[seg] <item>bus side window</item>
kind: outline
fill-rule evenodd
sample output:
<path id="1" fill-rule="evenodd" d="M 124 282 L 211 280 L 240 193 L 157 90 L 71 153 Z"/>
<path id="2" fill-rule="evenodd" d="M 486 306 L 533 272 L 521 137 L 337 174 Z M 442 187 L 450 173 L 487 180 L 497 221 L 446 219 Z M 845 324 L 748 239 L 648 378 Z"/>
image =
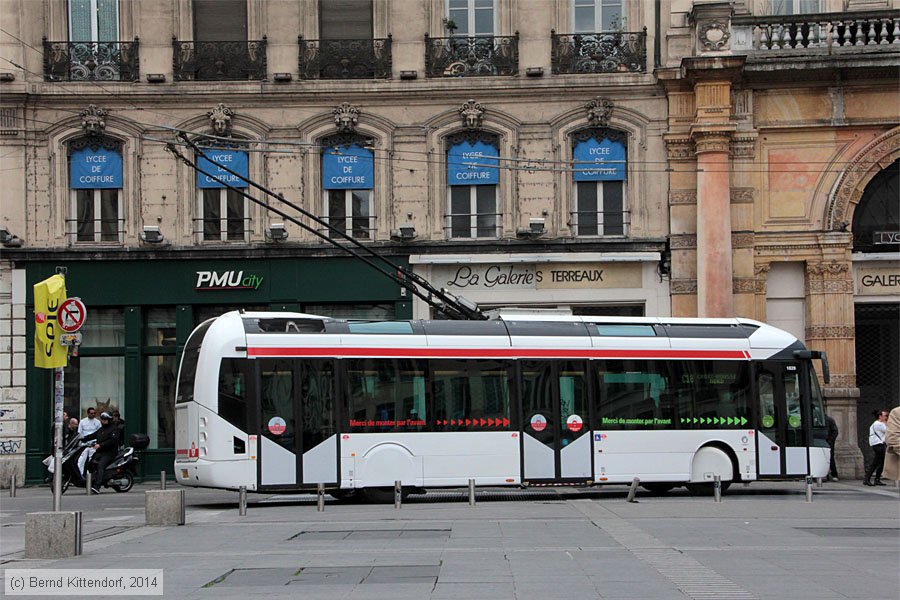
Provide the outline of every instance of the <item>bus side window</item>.
<path id="1" fill-rule="evenodd" d="M 760 428 L 770 430 L 775 428 L 777 420 L 775 409 L 774 386 L 774 379 L 772 374 L 766 370 L 758 374 L 757 379 L 757 387 L 758 391 Z"/>

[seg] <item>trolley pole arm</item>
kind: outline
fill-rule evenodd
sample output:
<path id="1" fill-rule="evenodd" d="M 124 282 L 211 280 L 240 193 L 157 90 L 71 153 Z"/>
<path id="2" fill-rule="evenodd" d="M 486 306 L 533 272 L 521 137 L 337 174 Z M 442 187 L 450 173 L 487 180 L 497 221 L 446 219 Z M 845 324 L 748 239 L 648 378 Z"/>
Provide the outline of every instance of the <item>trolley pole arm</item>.
<path id="1" fill-rule="evenodd" d="M 291 215 L 266 203 L 227 183 L 220 182 L 224 187 L 313 234 L 339 249 L 344 251 L 361 260 L 374 269 L 409 291 L 433 307 L 454 319 L 466 319 L 471 317 L 450 303 L 442 304 L 434 300 L 431 293 L 426 294 L 421 291 L 406 278 L 397 274 L 401 273 L 405 275 L 408 271 L 373 253 L 377 257 L 388 263 L 395 271 L 390 271 L 377 264 L 370 259 L 341 244 L 337 240 L 325 235 Z M 203 169 L 194 161 L 185 156 L 176 149 L 175 145 L 170 143 L 166 147 L 176 158 L 198 172 L 214 179 L 215 175 Z M 297 209 L 306 216 L 311 216 L 307 212 L 287 201 L 281 196 L 267 192 L 272 196 L 283 201 L 293 208 Z M 311 217 L 316 221 L 325 225 L 330 229 L 338 233 L 342 233 L 326 224 L 316 217 Z M 240 175 L 223 166 L 221 168 L 243 179 Z M 198 152 L 205 157 L 204 153 Z"/>
<path id="2" fill-rule="evenodd" d="M 431 283 L 407 268 L 397 265 L 339 229 L 298 205 L 288 200 L 281 194 L 277 194 L 252 180 L 241 175 L 227 166 L 215 163 L 221 170 L 247 181 L 248 185 L 281 202 L 358 249 L 384 263 L 401 276 L 388 275 L 393 279 L 429 304 L 452 318 L 461 319 L 482 320 L 486 318 L 473 302 L 470 306 L 453 295 L 435 287 Z M 358 258 L 363 257 L 338 243 L 331 237 L 291 219 L 291 222 L 299 225 L 309 232 Z M 186 132 L 180 132 L 177 137 L 198 155 L 211 162 L 201 147 L 188 138 Z M 211 177 L 194 163 L 179 154 L 179 158 L 193 168 Z M 285 216 L 267 204 L 251 198 L 256 203 L 277 214 Z M 427 298 L 409 285 L 409 281 L 425 290 L 429 294 Z M 220 182 L 228 188 L 239 192 L 246 197 L 250 198 L 238 189 Z M 431 296 L 437 297 L 443 305 L 434 302 Z M 371 266 L 375 267 L 371 262 L 366 261 Z"/>

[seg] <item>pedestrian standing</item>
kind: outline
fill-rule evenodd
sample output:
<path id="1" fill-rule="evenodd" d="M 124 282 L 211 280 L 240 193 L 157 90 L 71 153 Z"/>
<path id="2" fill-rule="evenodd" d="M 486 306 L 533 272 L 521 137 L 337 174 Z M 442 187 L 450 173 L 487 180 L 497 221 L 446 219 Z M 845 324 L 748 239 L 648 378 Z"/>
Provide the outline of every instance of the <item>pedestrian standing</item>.
<path id="1" fill-rule="evenodd" d="M 886 433 L 885 440 L 886 450 L 884 470 L 884 476 L 895 481 L 900 481 L 900 407 L 895 407 L 889 414 L 886 426 Z"/>
<path id="2" fill-rule="evenodd" d="M 101 427 L 101 423 L 96 417 L 96 407 L 90 407 L 86 411 L 87 415 L 79 424 L 78 432 L 85 440 L 93 438 L 95 434 Z"/>
<path id="3" fill-rule="evenodd" d="M 869 467 L 866 471 L 863 484 L 867 486 L 882 486 L 886 485 L 881 481 L 885 458 L 885 450 L 886 424 L 888 417 L 888 411 L 884 410 L 878 410 L 873 413 L 876 417 L 876 419 L 869 428 L 869 443 L 874 455 L 873 459 Z M 875 477 L 874 482 L 872 480 L 873 473 Z"/>
<path id="4" fill-rule="evenodd" d="M 839 480 L 836 467 L 835 452 L 835 444 L 839 434 L 839 428 L 834 418 L 827 414 L 825 415 L 827 428 L 826 440 L 830 448 L 830 474 L 829 479 L 835 481 Z"/>

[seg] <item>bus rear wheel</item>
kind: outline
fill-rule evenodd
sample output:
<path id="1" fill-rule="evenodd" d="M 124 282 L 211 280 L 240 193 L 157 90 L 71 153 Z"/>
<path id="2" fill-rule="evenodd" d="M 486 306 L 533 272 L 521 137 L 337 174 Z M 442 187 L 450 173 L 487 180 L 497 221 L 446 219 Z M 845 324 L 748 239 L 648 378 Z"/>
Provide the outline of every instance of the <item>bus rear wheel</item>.
<path id="1" fill-rule="evenodd" d="M 654 495 L 662 495 L 670 491 L 677 486 L 672 483 L 658 482 L 652 483 L 642 483 L 641 486 Z"/>
<path id="2" fill-rule="evenodd" d="M 686 483 L 685 486 L 691 495 L 696 496 L 710 496 L 714 495 L 714 483 Z M 721 490 L 723 494 L 728 490 L 732 482 L 730 481 L 723 481 L 721 484 Z"/>

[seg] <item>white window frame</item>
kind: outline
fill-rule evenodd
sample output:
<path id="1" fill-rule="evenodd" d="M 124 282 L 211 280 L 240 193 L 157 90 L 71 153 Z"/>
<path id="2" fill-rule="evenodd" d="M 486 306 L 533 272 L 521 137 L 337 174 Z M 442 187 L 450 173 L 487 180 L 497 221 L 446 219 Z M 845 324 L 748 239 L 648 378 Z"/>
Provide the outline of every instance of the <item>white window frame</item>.
<path id="1" fill-rule="evenodd" d="M 453 32 L 453 36 L 467 37 L 484 36 L 497 36 L 498 26 L 498 11 L 497 0 L 492 0 L 492 5 L 490 9 L 492 12 L 492 31 L 489 35 L 484 33 L 478 34 L 474 33 L 475 29 L 475 10 L 486 10 L 488 9 L 475 7 L 476 0 L 466 0 L 467 34 Z M 450 0 L 445 0 L 444 11 L 444 17 L 450 19 Z"/>
<path id="2" fill-rule="evenodd" d="M 766 6 L 768 15 L 776 15 L 789 16 L 805 14 L 813 14 L 822 12 L 822 0 L 814 0 L 817 4 L 815 10 L 811 11 L 804 10 L 803 4 L 811 0 L 766 0 L 767 4 Z M 788 12 L 781 13 L 775 12 L 776 3 L 780 4 L 783 2 L 789 4 L 788 8 Z"/>
<path id="3" fill-rule="evenodd" d="M 598 33 L 604 31 L 603 26 L 603 19 L 604 11 L 610 8 L 605 0 L 572 0 L 571 5 L 571 20 L 573 33 L 585 34 L 586 33 Z M 594 12 L 594 17 L 593 28 L 589 31 L 580 31 L 577 29 L 576 12 L 576 4 L 583 5 L 593 4 Z M 619 29 L 623 29 L 625 25 L 624 21 L 627 7 L 626 0 L 617 0 L 620 17 Z"/>
<path id="4" fill-rule="evenodd" d="M 223 186 L 222 188 L 198 188 L 197 199 L 198 204 L 197 215 L 197 221 L 199 224 L 197 234 L 201 243 L 247 243 L 249 240 L 249 224 L 248 201 L 246 197 L 241 197 L 242 201 L 243 213 L 242 219 L 243 227 L 243 234 L 240 240 L 236 239 L 228 239 L 228 206 L 227 202 L 228 198 L 227 192 L 231 190 Z M 204 193 L 209 190 L 215 190 L 219 192 L 219 209 L 220 213 L 218 218 L 220 226 L 219 239 L 207 239 L 205 234 Z"/>
<path id="5" fill-rule="evenodd" d="M 448 208 L 446 220 L 447 224 L 447 240 L 482 239 L 498 239 L 501 230 L 502 218 L 502 214 L 498 209 L 499 197 L 499 184 L 494 184 L 490 186 L 480 186 L 476 185 L 464 186 L 448 186 L 447 196 Z M 477 211 L 477 188 L 482 188 L 485 187 L 491 187 L 494 191 L 494 210 L 491 214 L 495 216 L 496 220 L 493 235 L 478 237 L 478 230 L 477 221 L 479 214 Z M 460 188 L 469 188 L 469 237 L 453 236 L 453 216 L 462 216 L 452 212 L 452 200 L 453 190 Z"/>
<path id="6" fill-rule="evenodd" d="M 119 41 L 121 32 L 119 24 L 119 8 L 117 2 L 116 36 L 116 40 L 99 40 L 99 9 L 97 0 L 87 0 L 90 2 L 91 22 L 91 42 L 112 42 Z M 68 30 L 69 40 L 73 38 L 72 25 L 72 5 L 71 1 L 67 0 L 67 4 Z"/>
<path id="7" fill-rule="evenodd" d="M 629 233 L 630 221 L 625 217 L 628 213 L 628 203 L 627 184 L 625 180 L 621 180 L 622 188 L 622 205 L 621 209 L 622 223 L 622 233 L 607 234 L 605 230 L 606 226 L 604 222 L 605 215 L 604 188 L 606 183 L 614 183 L 617 181 L 574 181 L 574 207 L 572 222 L 576 237 L 628 237 Z M 597 192 L 597 203 L 596 222 L 588 225 L 597 225 L 597 234 L 581 234 L 579 219 L 581 219 L 579 190 L 580 186 L 596 186 Z"/>
<path id="8" fill-rule="evenodd" d="M 361 241 L 375 241 L 374 189 L 325 189 L 323 201 L 324 203 L 324 220 L 333 226 L 330 215 L 330 196 L 331 192 L 344 192 L 344 206 L 345 210 L 344 225 L 344 233 L 348 236 Z M 368 217 L 353 216 L 353 193 L 368 193 Z M 363 219 L 365 217 L 368 221 L 367 230 L 369 234 L 369 238 L 358 238 L 353 235 L 353 220 Z M 325 232 L 327 236 L 331 234 L 330 230 Z"/>
<path id="9" fill-rule="evenodd" d="M 122 244 L 124 232 L 123 198 L 122 189 L 116 189 L 117 194 L 116 241 L 102 240 L 102 192 L 104 188 L 77 189 L 73 188 L 70 191 L 70 215 L 72 215 L 70 229 L 71 241 L 75 244 Z M 78 240 L 79 221 L 77 196 L 79 191 L 93 191 L 93 240 Z"/>

